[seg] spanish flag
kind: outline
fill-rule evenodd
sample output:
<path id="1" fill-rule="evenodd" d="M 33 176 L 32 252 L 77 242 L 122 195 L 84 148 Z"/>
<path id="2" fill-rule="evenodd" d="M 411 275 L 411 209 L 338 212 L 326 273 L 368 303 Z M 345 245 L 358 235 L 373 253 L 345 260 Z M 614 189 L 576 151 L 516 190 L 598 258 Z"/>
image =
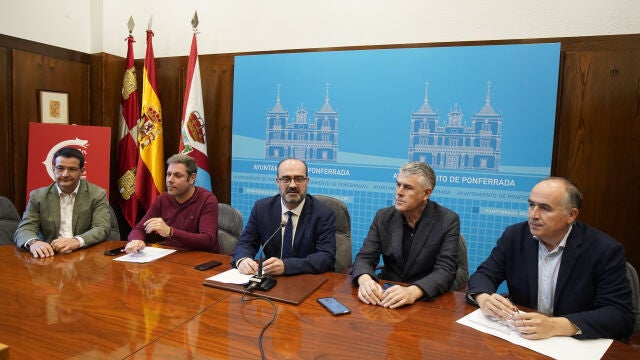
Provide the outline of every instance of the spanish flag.
<path id="1" fill-rule="evenodd" d="M 162 111 L 157 89 L 155 63 L 152 42 L 153 32 L 148 28 L 147 33 L 147 46 L 142 80 L 143 84 L 142 97 L 141 117 L 138 123 L 138 141 L 139 157 L 136 178 L 136 193 L 140 202 L 144 208 L 148 210 L 155 199 L 165 191 L 165 180 L 164 157 Z"/>

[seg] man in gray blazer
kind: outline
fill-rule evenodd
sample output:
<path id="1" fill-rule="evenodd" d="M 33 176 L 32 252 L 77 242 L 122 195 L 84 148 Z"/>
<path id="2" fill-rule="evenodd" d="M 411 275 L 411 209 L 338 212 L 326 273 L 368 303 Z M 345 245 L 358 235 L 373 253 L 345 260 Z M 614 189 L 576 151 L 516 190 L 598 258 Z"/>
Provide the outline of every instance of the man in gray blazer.
<path id="1" fill-rule="evenodd" d="M 358 297 L 363 303 L 393 308 L 411 304 L 420 299 L 431 299 L 451 289 L 457 269 L 459 230 L 459 218 L 457 214 L 429 199 L 437 180 L 432 168 L 424 162 L 410 162 L 401 168 L 398 175 L 394 206 L 379 210 L 376 215 L 353 267 L 353 284 L 358 287 Z M 385 265 L 379 276 L 380 279 L 410 284 L 408 286 L 394 285 L 383 291 L 375 271 L 381 256 Z"/>
<path id="2" fill-rule="evenodd" d="M 110 215 L 105 190 L 85 180 L 81 180 L 81 176 L 84 172 L 84 156 L 80 151 L 74 148 L 62 148 L 55 153 L 53 168 L 56 180 L 53 184 L 34 190 L 30 193 L 28 204 L 23 217 L 14 235 L 14 241 L 19 248 L 27 249 L 36 257 L 47 257 L 52 256 L 56 253 L 67 253 L 80 248 L 104 241 L 108 237 L 110 225 Z"/>

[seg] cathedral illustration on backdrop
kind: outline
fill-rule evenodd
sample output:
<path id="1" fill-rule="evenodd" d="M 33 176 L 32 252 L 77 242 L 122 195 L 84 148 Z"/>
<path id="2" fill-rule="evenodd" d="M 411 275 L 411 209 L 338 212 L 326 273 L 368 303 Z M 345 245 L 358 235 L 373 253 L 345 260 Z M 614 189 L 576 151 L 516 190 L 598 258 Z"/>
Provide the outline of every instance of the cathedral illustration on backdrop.
<path id="1" fill-rule="evenodd" d="M 412 113 L 409 146 L 409 161 L 425 161 L 434 168 L 449 169 L 460 169 L 498 171 L 501 153 L 501 139 L 502 115 L 497 113 L 490 104 L 490 95 L 491 85 L 489 81 L 486 95 L 485 104 L 480 111 L 472 115 L 471 126 L 466 126 L 463 122 L 463 114 L 456 103 L 453 108 L 448 114 L 448 119 L 445 124 L 440 125 L 439 114 L 433 111 L 428 101 L 428 82 L 425 86 L 425 95 L 424 102 L 418 111 Z"/>
<path id="2" fill-rule="evenodd" d="M 276 103 L 266 116 L 266 134 L 265 159 L 282 159 L 290 157 L 295 157 L 306 161 L 323 162 L 336 162 L 338 149 L 338 114 L 331 106 L 329 102 L 329 86 L 327 83 L 325 101 L 322 107 L 310 118 L 302 102 L 295 112 L 295 119 L 289 121 L 289 111 L 282 106 L 280 99 L 280 87 L 278 86 Z"/>
<path id="3" fill-rule="evenodd" d="M 456 103 L 448 115 L 447 122 L 441 123 L 439 114 L 430 107 L 428 96 L 428 82 L 425 86 L 424 102 L 419 109 L 411 114 L 408 156 L 409 161 L 423 161 L 435 168 L 498 171 L 501 153 L 502 114 L 497 113 L 491 105 L 491 84 L 489 81 L 484 105 L 479 112 L 472 115 L 470 127 L 463 120 L 463 114 Z M 339 114 L 332 107 L 329 101 L 329 86 L 327 83 L 324 105 L 310 117 L 303 103 L 295 110 L 295 119 L 290 119 L 289 111 L 282 106 L 279 86 L 277 88 L 276 104 L 266 113 L 266 128 L 265 159 L 277 160 L 293 157 L 315 162 L 337 162 L 338 148 L 338 126 Z"/>

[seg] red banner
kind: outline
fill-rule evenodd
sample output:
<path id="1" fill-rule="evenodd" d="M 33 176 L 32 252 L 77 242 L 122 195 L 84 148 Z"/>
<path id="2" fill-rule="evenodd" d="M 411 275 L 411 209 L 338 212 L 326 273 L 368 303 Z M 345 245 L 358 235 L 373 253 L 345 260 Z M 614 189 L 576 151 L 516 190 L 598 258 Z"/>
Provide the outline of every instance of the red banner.
<path id="1" fill-rule="evenodd" d="M 37 188 L 49 185 L 56 180 L 53 171 L 53 154 L 58 150 L 64 147 L 72 147 L 81 151 L 85 158 L 85 172 L 82 177 L 103 188 L 107 191 L 107 199 L 109 192 L 110 148 L 110 127 L 87 126 L 55 124 L 29 123 L 29 133 L 26 199 L 28 203 L 28 196 L 31 191 Z"/>

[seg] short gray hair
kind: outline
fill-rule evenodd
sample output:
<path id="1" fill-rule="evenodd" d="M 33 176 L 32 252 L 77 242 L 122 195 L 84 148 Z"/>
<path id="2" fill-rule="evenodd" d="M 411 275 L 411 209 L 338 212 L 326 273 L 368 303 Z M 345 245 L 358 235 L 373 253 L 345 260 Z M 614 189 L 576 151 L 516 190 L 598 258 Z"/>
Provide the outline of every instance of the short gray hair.
<path id="1" fill-rule="evenodd" d="M 185 154 L 179 153 L 173 155 L 167 159 L 167 165 L 177 163 L 183 164 L 185 167 L 188 176 L 190 176 L 197 173 L 197 165 L 195 159 Z"/>
<path id="2" fill-rule="evenodd" d="M 565 184 L 565 191 L 562 202 L 564 208 L 566 214 L 573 208 L 580 210 L 583 202 L 583 197 L 580 191 L 576 185 L 569 180 L 563 177 L 547 177 L 539 182 L 550 181 L 559 181 Z"/>
<path id="3" fill-rule="evenodd" d="M 399 173 L 405 175 L 419 175 L 420 179 L 419 180 L 420 183 L 425 189 L 428 188 L 434 189 L 436 184 L 436 178 L 434 170 L 430 166 L 424 162 L 410 162 L 400 167 Z"/>

